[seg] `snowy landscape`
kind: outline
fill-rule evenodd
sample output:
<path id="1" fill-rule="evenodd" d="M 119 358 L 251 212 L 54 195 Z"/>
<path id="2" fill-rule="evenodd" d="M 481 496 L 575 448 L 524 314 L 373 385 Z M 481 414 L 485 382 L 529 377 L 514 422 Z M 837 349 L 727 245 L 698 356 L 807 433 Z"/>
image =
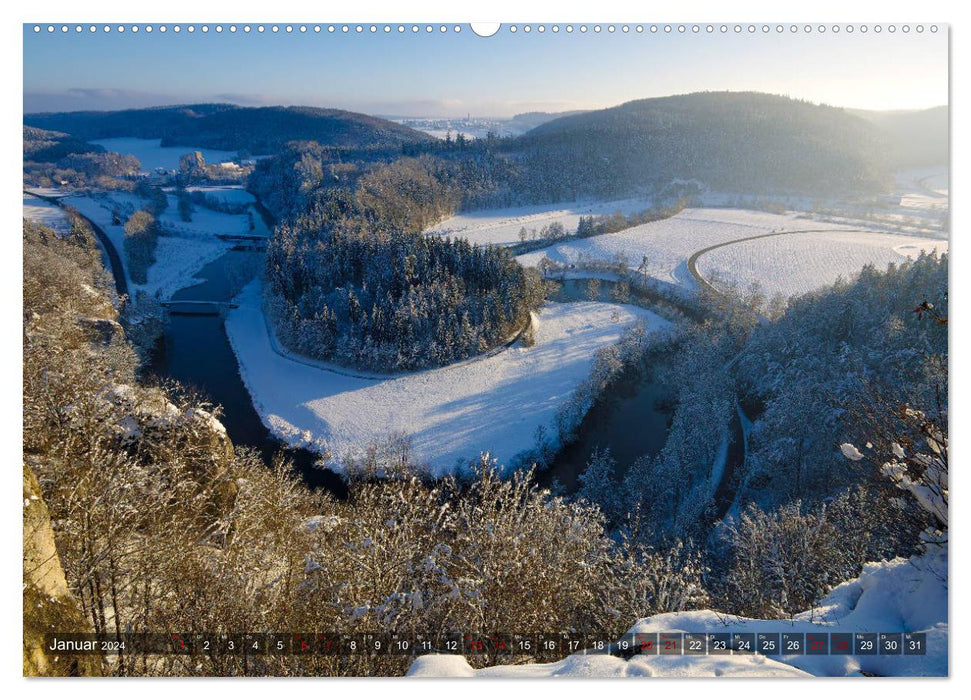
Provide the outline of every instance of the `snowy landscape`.
<path id="1" fill-rule="evenodd" d="M 229 312 L 226 329 L 239 358 L 243 378 L 265 423 L 281 440 L 329 455 L 327 465 L 340 471 L 342 458 L 359 456 L 368 445 L 396 435 L 409 435 L 416 459 L 436 475 L 463 468 L 484 450 L 504 464 L 532 445 L 538 427 L 555 432 L 553 417 L 577 386 L 589 375 L 596 351 L 617 341 L 625 327 L 637 322 L 650 332 L 661 331 L 670 324 L 650 312 L 633 306 L 598 303 L 549 304 L 534 315 L 535 346 L 526 347 L 517 341 L 491 355 L 444 368 L 397 376 L 371 378 L 288 354 L 271 337 L 262 312 L 262 295 L 259 283 L 251 283 L 235 300 L 240 307 Z"/>
<path id="2" fill-rule="evenodd" d="M 176 170 L 179 166 L 179 158 L 191 150 L 199 150 L 207 162 L 219 163 L 234 160 L 237 156 L 236 152 L 204 148 L 193 148 L 182 146 L 161 146 L 161 139 L 147 139 L 126 137 L 95 140 L 90 143 L 104 148 L 109 151 L 133 155 L 138 159 L 144 172 L 150 172 L 160 169 L 167 171 Z"/>
<path id="3" fill-rule="evenodd" d="M 184 224 L 163 214 L 160 220 L 172 223 L 172 231 L 158 238 L 157 262 L 149 267 L 147 282 L 136 284 L 127 272 L 129 287 L 136 294 L 143 294 L 150 298 L 164 300 L 183 287 L 188 286 L 196 272 L 228 250 L 232 244 L 215 238 L 218 233 L 238 233 L 246 229 L 241 218 L 207 211 L 199 224 Z M 114 193 L 99 193 L 91 195 L 74 195 L 64 198 L 64 202 L 101 227 L 115 248 L 121 252 L 124 248 L 124 223 L 114 223 L 113 212 L 119 210 L 130 215 L 144 203 L 137 196 Z"/>
<path id="4" fill-rule="evenodd" d="M 23 199 L 23 218 L 30 220 L 52 229 L 60 235 L 64 235 L 70 231 L 70 221 L 62 209 L 55 204 L 24 192 Z"/>
<path id="5" fill-rule="evenodd" d="M 948 108 L 922 98 L 920 109 L 868 110 L 837 106 L 784 84 L 759 92 L 728 88 L 656 96 L 626 95 L 589 107 L 572 101 L 627 71 L 593 44 L 566 84 L 543 102 L 519 76 L 483 90 L 481 111 L 455 97 L 447 80 L 401 111 L 331 79 L 300 104 L 227 104 L 209 72 L 242 70 L 189 46 L 185 56 L 200 63 L 199 104 L 26 113 L 23 132 L 24 674 L 29 675 L 196 676 L 409 676 L 415 678 L 611 678 L 949 676 L 948 424 L 950 192 Z M 899 635 L 901 650 L 711 649 L 657 654 L 640 641 L 665 634 Z M 399 93 L 417 88 L 400 73 L 399 42 L 389 41 L 379 64 L 345 41 L 340 55 L 315 44 L 320 60 L 380 86 L 390 74 Z M 50 630 L 117 641 L 155 634 L 173 649 L 138 645 L 83 657 L 48 645 Z M 482 648 L 479 636 L 533 636 L 513 649 Z M 253 93 L 276 94 L 259 71 L 250 71 Z M 531 58 L 508 48 L 524 75 L 537 78 Z M 34 81 L 28 98 L 47 106 L 46 83 Z M 583 640 L 575 646 L 540 646 L 547 636 Z M 494 70 L 482 54 L 465 72 Z M 288 63 L 299 77 L 310 53 Z"/>
<path id="6" fill-rule="evenodd" d="M 716 280 L 715 286 L 727 284 L 743 288 L 756 283 L 763 293 L 770 297 L 777 294 L 786 298 L 803 294 L 834 283 L 838 278 L 848 282 L 864 267 L 870 264 L 881 271 L 891 264 L 896 265 L 919 256 L 921 252 L 946 253 L 949 247 L 946 240 L 862 231 L 817 231 L 809 233 L 791 232 L 787 235 L 751 241 L 739 241 L 704 254 L 697 261 L 699 271 L 707 280 Z"/>
<path id="7" fill-rule="evenodd" d="M 620 640 L 634 646 L 639 634 L 686 633 L 701 635 L 709 633 L 855 633 L 879 629 L 885 632 L 919 632 L 925 634 L 930 652 L 922 656 L 787 655 L 737 654 L 721 656 L 656 655 L 637 654 L 626 660 L 620 656 L 590 651 L 548 664 L 503 665 L 474 670 L 462 656 L 428 655 L 417 658 L 407 673 L 411 677 L 517 678 L 732 677 L 788 678 L 812 676 L 870 676 L 923 675 L 944 676 L 948 675 L 947 590 L 942 580 L 947 561 L 936 553 L 909 561 L 904 559 L 868 564 L 859 578 L 844 583 L 832 590 L 815 609 L 794 615 L 791 620 L 751 620 L 708 610 L 662 614 L 639 620 Z"/>
<path id="8" fill-rule="evenodd" d="M 520 242 L 519 232 L 524 228 L 531 232 L 538 231 L 552 223 L 559 223 L 568 231 L 575 231 L 581 216 L 608 215 L 618 212 L 625 214 L 636 212 L 650 207 L 650 200 L 633 198 L 624 200 L 579 202 L 561 205 L 539 205 L 496 210 L 485 210 L 462 213 L 450 217 L 425 231 L 429 235 L 449 236 L 453 238 L 462 238 L 481 245 L 511 245 Z"/>

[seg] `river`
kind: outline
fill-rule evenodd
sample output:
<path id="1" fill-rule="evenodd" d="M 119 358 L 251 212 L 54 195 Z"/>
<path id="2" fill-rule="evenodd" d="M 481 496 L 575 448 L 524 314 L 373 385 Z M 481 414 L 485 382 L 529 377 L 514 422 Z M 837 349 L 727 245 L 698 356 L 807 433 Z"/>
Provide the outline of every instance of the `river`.
<path id="1" fill-rule="evenodd" d="M 262 423 L 239 373 L 238 364 L 226 334 L 222 314 L 206 309 L 195 310 L 189 305 L 175 307 L 167 314 L 165 332 L 154 351 L 150 371 L 196 389 L 224 410 L 222 420 L 234 444 L 256 447 L 267 460 L 283 449 L 306 483 L 314 487 L 322 487 L 340 496 L 346 493 L 346 486 L 336 472 L 316 467 L 317 455 L 306 450 L 285 448 Z M 549 484 L 556 480 L 572 493 L 578 486 L 578 478 L 596 449 L 609 449 L 617 462 L 619 477 L 641 456 L 655 454 L 663 447 L 671 417 L 670 410 L 663 405 L 664 393 L 658 385 L 641 376 L 629 373 L 617 380 L 609 392 L 595 403 L 577 429 L 577 438 L 560 449 L 549 467 L 539 474 L 540 483 Z M 263 253 L 258 251 L 231 250 L 196 273 L 197 283 L 173 294 L 172 301 L 230 302 L 238 292 L 263 266 Z M 563 302 L 591 299 L 587 280 L 565 280 L 554 299 Z M 616 285 L 608 281 L 600 281 L 593 298 L 600 301 L 610 301 Z"/>
<path id="2" fill-rule="evenodd" d="M 174 308 L 166 315 L 165 333 L 155 347 L 149 369 L 158 376 L 174 379 L 186 386 L 196 388 L 211 401 L 223 407 L 222 421 L 234 445 L 255 447 L 269 463 L 274 455 L 282 451 L 305 482 L 312 487 L 321 487 L 342 498 L 347 494 L 346 485 L 336 472 L 316 467 L 318 456 L 307 450 L 289 448 L 274 437 L 262 422 L 252 403 L 250 395 L 240 375 L 237 360 L 226 334 L 222 314 L 210 311 L 182 311 L 190 306 Z M 220 302 L 229 302 L 248 281 L 252 280 L 263 264 L 263 253 L 254 251 L 230 250 L 195 274 L 200 283 L 179 290 L 172 297 L 172 301 L 186 300 Z"/>
<path id="3" fill-rule="evenodd" d="M 608 391 L 595 402 L 578 427 L 575 439 L 561 447 L 548 468 L 538 475 L 541 484 L 550 485 L 556 480 L 571 494 L 579 487 L 578 477 L 585 469 L 594 451 L 608 449 L 617 463 L 617 475 L 622 476 L 639 457 L 655 454 L 663 447 L 671 419 L 671 412 L 664 404 L 665 393 L 660 386 L 636 371 L 627 371 L 617 378 Z M 560 281 L 558 292 L 552 296 L 553 301 L 570 302 L 591 300 L 613 302 L 617 284 L 608 280 L 596 280 L 592 287 L 587 279 L 568 279 Z"/>
<path id="4" fill-rule="evenodd" d="M 346 494 L 346 486 L 337 473 L 316 466 L 317 456 L 306 450 L 287 448 L 263 425 L 240 375 L 237 361 L 226 334 L 222 315 L 210 309 L 187 305 L 174 307 L 167 315 L 165 331 L 153 354 L 149 371 L 197 389 L 211 401 L 223 407 L 222 420 L 234 444 L 255 447 L 268 460 L 282 450 L 306 483 L 313 487 L 322 487 L 340 497 Z M 578 480 L 595 449 L 609 448 L 618 465 L 618 476 L 622 475 L 638 457 L 655 454 L 663 447 L 671 417 L 670 410 L 663 406 L 664 395 L 660 387 L 644 377 L 630 373 L 618 380 L 607 394 L 595 403 L 578 428 L 576 439 L 560 449 L 549 467 L 538 476 L 541 483 L 551 484 L 555 479 L 571 493 L 578 487 Z M 202 301 L 228 303 L 262 268 L 264 256 L 263 252 L 250 250 L 230 250 L 197 273 L 198 283 L 181 289 L 172 296 L 172 301 Z M 553 299 L 563 302 L 587 300 L 611 301 L 617 285 L 609 281 L 598 281 L 594 291 L 587 280 L 565 280 Z"/>
<path id="5" fill-rule="evenodd" d="M 240 375 L 237 360 L 228 339 L 221 312 L 188 304 L 171 308 L 166 315 L 165 329 L 152 354 L 148 372 L 198 390 L 208 399 L 223 408 L 222 421 L 234 445 L 254 447 L 268 461 L 281 452 L 291 461 L 294 469 L 309 486 L 323 488 L 342 498 L 347 494 L 346 485 L 337 473 L 317 466 L 318 456 L 307 450 L 290 448 L 275 438 L 263 424 Z M 576 439 L 561 447 L 547 469 L 537 476 L 542 484 L 561 483 L 569 493 L 578 489 L 578 479 L 596 449 L 609 449 L 617 464 L 620 477 L 638 457 L 656 454 L 664 445 L 672 414 L 663 404 L 664 395 L 660 387 L 642 376 L 630 373 L 619 378 L 611 389 L 592 406 L 576 431 Z M 264 254 L 260 250 L 231 249 L 196 273 L 197 283 L 178 290 L 171 301 L 201 301 L 227 304 L 262 269 Z M 562 280 L 553 300 L 563 302 L 590 300 L 613 301 L 617 285 L 609 280 Z M 745 459 L 740 439 L 734 441 L 719 494 L 719 510 L 724 510 L 730 501 L 729 478 L 735 467 Z M 124 282 L 117 253 L 97 226 L 89 221 L 105 247 L 117 281 Z M 273 223 L 267 210 L 255 203 L 262 227 L 272 231 Z M 740 435 L 738 426 L 732 431 Z"/>

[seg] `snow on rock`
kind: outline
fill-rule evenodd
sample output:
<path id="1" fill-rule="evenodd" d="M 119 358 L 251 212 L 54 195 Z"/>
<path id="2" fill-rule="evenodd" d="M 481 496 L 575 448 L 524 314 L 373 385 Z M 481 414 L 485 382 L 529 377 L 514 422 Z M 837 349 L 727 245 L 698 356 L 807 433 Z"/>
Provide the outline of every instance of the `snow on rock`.
<path id="1" fill-rule="evenodd" d="M 463 656 L 455 655 L 442 655 L 432 654 L 419 657 L 412 665 L 407 675 L 413 677 L 432 677 L 436 678 L 447 677 L 475 677 L 475 672 Z"/>
<path id="2" fill-rule="evenodd" d="M 185 410 L 185 418 L 189 421 L 198 421 L 213 432 L 223 436 L 227 435 L 226 429 L 222 422 L 217 419 L 209 412 L 203 409 L 196 407 L 191 407 Z"/>
<path id="3" fill-rule="evenodd" d="M 142 436 L 142 432 L 139 427 L 138 421 L 134 417 L 129 415 L 119 420 L 115 427 L 115 431 L 119 439 L 123 442 L 128 442 L 136 440 Z"/>
<path id="4" fill-rule="evenodd" d="M 839 446 L 843 455 L 848 459 L 855 461 L 862 460 L 864 456 L 855 446 L 849 443 L 843 443 Z"/>
<path id="5" fill-rule="evenodd" d="M 787 655 L 769 658 L 759 654 L 719 656 L 667 656 L 635 655 L 628 660 L 605 654 L 577 654 L 555 663 L 499 666 L 473 670 L 462 657 L 437 655 L 418 657 L 407 674 L 413 676 L 545 678 L 559 676 L 604 678 L 638 676 L 670 677 L 739 676 L 775 677 L 811 675 L 816 676 L 947 676 L 948 668 L 947 556 L 944 548 L 934 548 L 930 552 L 913 558 L 867 564 L 859 577 L 835 587 L 815 609 L 797 615 L 789 620 L 758 620 L 727 615 L 707 610 L 659 614 L 638 620 L 624 637 L 647 633 L 675 632 L 708 633 L 911 632 L 926 632 L 926 655 Z"/>
<path id="6" fill-rule="evenodd" d="M 241 374 L 264 424 L 282 440 L 330 454 L 332 467 L 340 470 L 342 458 L 358 455 L 367 444 L 393 433 L 411 435 L 413 454 L 438 474 L 454 470 L 488 450 L 502 463 L 532 446 L 536 429 L 543 424 L 552 435 L 556 410 L 569 398 L 577 385 L 588 377 L 597 349 L 618 342 L 624 328 L 638 320 L 652 330 L 669 327 L 669 323 L 649 311 L 633 306 L 591 302 L 545 305 L 537 314 L 536 345 L 527 349 L 518 344 L 497 353 L 447 367 L 388 377 L 376 377 L 337 368 L 327 369 L 323 364 L 283 353 L 269 334 L 261 306 L 261 285 L 257 280 L 246 287 L 236 300 L 240 307 L 229 312 L 225 326 L 240 364 Z"/>

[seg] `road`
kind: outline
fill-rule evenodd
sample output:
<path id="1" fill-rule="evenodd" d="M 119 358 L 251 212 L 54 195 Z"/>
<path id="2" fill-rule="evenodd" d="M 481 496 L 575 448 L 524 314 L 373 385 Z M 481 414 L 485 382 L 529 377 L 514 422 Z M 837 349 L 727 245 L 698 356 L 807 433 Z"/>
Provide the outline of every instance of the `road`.
<path id="1" fill-rule="evenodd" d="M 72 207 L 63 203 L 63 198 L 44 196 L 24 188 L 24 192 L 39 199 L 52 203 L 74 216 L 78 217 L 87 223 L 95 233 L 108 259 L 118 295 L 124 296 L 129 294 L 128 286 L 121 257 L 109 238 L 99 226 Z"/>

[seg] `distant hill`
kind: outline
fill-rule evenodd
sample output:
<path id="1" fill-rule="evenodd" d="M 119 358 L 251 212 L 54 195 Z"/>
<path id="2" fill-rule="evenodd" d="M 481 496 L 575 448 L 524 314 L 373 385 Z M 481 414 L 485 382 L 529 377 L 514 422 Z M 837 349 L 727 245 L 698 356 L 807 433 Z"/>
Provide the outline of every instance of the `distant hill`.
<path id="1" fill-rule="evenodd" d="M 104 148 L 86 142 L 66 133 L 23 126 L 23 133 L 24 162 L 52 163 L 74 154 L 97 153 L 104 152 Z"/>
<path id="2" fill-rule="evenodd" d="M 125 136 L 162 139 L 163 145 L 204 147 L 223 150 L 244 150 L 256 154 L 276 153 L 287 142 L 295 140 L 314 140 L 324 145 L 355 149 L 392 147 L 429 140 L 429 136 L 399 124 L 363 114 L 340 110 L 309 107 L 241 107 L 229 104 L 199 104 L 104 112 L 27 113 L 24 118 L 25 125 L 68 133 L 82 140 L 92 140 Z"/>
<path id="3" fill-rule="evenodd" d="M 584 110 L 569 111 L 552 113 L 548 112 L 530 112 L 517 114 L 507 121 L 507 126 L 517 132 L 524 133 L 543 124 L 558 118 L 585 113 Z"/>
<path id="4" fill-rule="evenodd" d="M 949 161 L 949 119 L 947 105 L 921 110 L 886 111 L 846 110 L 861 117 L 875 125 L 884 139 L 888 150 L 888 159 L 893 167 L 908 167 L 938 165 L 946 165 Z"/>
<path id="5" fill-rule="evenodd" d="M 755 193 L 778 193 L 820 194 L 877 191 L 889 185 L 888 173 L 881 149 L 881 139 L 872 123 L 841 109 L 761 93 L 745 92 L 707 92 L 633 101 L 612 108 L 563 117 L 539 125 L 518 140 L 521 162 L 536 176 L 545 177 L 552 194 L 574 195 L 622 195 L 639 188 L 662 187 L 674 180 L 697 180 L 714 189 Z"/>

